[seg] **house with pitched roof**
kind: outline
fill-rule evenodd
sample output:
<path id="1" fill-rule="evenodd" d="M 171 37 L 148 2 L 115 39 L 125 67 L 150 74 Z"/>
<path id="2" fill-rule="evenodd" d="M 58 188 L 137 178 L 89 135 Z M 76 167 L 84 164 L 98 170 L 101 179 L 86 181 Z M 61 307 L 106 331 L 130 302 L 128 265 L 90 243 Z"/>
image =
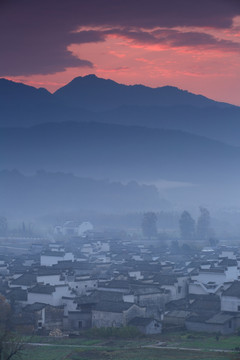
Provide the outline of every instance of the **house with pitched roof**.
<path id="1" fill-rule="evenodd" d="M 29 288 L 28 295 L 28 301 L 27 299 L 28 304 L 32 304 L 36 302 L 40 302 L 46 304 L 48 304 L 54 306 L 58 306 L 63 304 L 63 299 L 61 299 L 65 296 L 69 296 L 70 295 L 70 291 L 69 290 L 68 285 L 58 285 L 54 286 L 50 285 L 43 285 L 37 284 L 37 285 L 30 289 Z"/>
<path id="2" fill-rule="evenodd" d="M 152 318 L 136 317 L 129 321 L 128 325 L 136 327 L 141 333 L 145 335 L 149 335 L 160 334 L 162 331 L 162 324 L 161 322 L 157 320 Z"/>
<path id="3" fill-rule="evenodd" d="M 235 282 L 231 283 L 229 287 L 224 291 L 223 292 L 221 296 L 221 310 L 224 311 L 232 312 L 237 313 L 240 315 L 240 281 L 233 281 Z"/>
<path id="4" fill-rule="evenodd" d="M 141 307 L 135 304 L 131 303 L 123 302 L 103 301 L 96 304 L 92 311 L 92 326 L 100 328 L 101 327 L 117 327 L 126 326 L 130 320 L 137 316 L 141 317 L 145 317 L 146 308 Z"/>

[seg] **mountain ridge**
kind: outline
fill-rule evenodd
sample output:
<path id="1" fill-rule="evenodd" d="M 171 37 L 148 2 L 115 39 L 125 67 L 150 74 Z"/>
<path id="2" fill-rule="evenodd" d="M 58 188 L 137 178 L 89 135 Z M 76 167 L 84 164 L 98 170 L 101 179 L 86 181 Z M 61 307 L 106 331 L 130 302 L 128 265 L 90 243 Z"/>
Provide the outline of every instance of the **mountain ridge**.
<path id="1" fill-rule="evenodd" d="M 233 145 L 240 146 L 240 139 L 238 135 L 240 131 L 240 107 L 229 104 L 216 102 L 201 95 L 197 95 L 169 86 L 158 88 L 150 88 L 143 85 L 127 85 L 119 84 L 111 80 L 105 80 L 89 74 L 89 76 L 76 78 L 53 94 L 42 88 L 38 89 L 27 85 L 7 80 L 0 79 L 0 127 L 25 127 L 43 123 L 72 121 L 83 122 L 94 122 L 114 124 L 141 126 L 151 128 L 160 128 L 180 130 L 194 134 L 207 137 Z M 80 87 L 83 95 L 79 95 L 79 91 L 74 91 L 75 95 L 71 97 L 71 105 L 63 93 L 60 97 L 55 94 L 63 91 L 74 82 L 79 90 L 79 81 L 88 84 Z M 124 97 L 118 96 L 111 90 L 112 86 L 117 89 L 124 92 Z M 177 102 L 169 94 L 173 92 L 181 95 Z M 161 97 L 161 105 L 155 105 L 159 98 L 158 91 L 166 93 Z M 110 90 L 106 90 L 109 94 L 104 93 L 102 84 L 107 83 Z M 195 102 L 201 100 L 198 107 L 191 103 L 193 97 Z M 181 104 L 180 98 L 189 99 L 187 105 L 185 99 Z M 97 81 L 99 88 L 94 88 Z M 144 101 L 145 95 L 146 90 L 148 95 Z M 128 105 L 124 99 L 128 99 Z M 98 109 L 99 103 L 102 108 Z"/>
<path id="2" fill-rule="evenodd" d="M 178 88 L 173 86 L 151 87 L 139 84 L 129 85 L 121 84 L 109 79 L 102 79 L 93 74 L 82 77 L 80 76 L 75 78 L 67 84 L 53 93 L 53 95 L 59 97 L 65 101 L 70 101 L 70 104 L 76 106 L 80 107 L 84 105 L 86 108 L 86 104 L 81 103 L 82 98 L 78 98 L 78 102 L 75 102 L 75 96 L 80 94 L 86 97 L 86 91 L 91 90 L 91 97 L 96 96 L 100 96 L 100 101 L 98 102 L 94 99 L 93 103 L 97 103 L 98 107 L 94 110 L 100 110 L 112 108 L 112 106 L 105 104 L 106 96 L 114 97 L 118 99 L 115 99 L 114 107 L 130 104 L 135 105 L 154 105 L 171 106 L 179 103 L 184 105 L 188 104 L 192 101 L 195 105 L 200 107 L 210 104 L 214 104 L 217 106 L 234 106 L 226 103 L 217 102 L 202 95 L 198 95 Z M 122 96 L 124 101 L 118 98 Z M 95 94 L 95 89 L 98 93 Z M 79 93 L 75 94 L 77 90 Z M 176 98 L 173 99 L 174 95 Z M 100 89 L 100 94 L 98 91 Z"/>

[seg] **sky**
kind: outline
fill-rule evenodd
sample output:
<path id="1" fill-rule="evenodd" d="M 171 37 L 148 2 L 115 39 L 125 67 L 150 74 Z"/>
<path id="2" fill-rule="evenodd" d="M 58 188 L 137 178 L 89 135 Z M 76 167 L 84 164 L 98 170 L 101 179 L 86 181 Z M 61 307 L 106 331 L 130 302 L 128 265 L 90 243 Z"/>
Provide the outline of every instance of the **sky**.
<path id="1" fill-rule="evenodd" d="M 153 87 L 170 85 L 218 100 L 240 105 L 240 0 L 39 0 L 0 0 L 0 76 L 16 81 L 20 81 L 36 87 L 44 87 L 52 92 L 69 82 L 75 77 L 92 74 L 126 84 L 142 84 Z"/>

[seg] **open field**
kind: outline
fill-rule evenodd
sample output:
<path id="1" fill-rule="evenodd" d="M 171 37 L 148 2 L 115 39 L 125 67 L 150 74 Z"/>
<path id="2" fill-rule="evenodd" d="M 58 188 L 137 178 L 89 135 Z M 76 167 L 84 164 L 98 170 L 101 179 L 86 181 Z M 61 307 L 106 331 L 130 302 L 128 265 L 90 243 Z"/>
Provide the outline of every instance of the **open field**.
<path id="1" fill-rule="evenodd" d="M 222 335 L 218 341 L 215 335 L 211 335 L 200 333 L 179 332 L 164 334 L 154 337 L 147 337 L 132 339 L 89 339 L 81 337 L 73 339 L 64 338 L 62 339 L 35 336 L 30 338 L 25 337 L 24 341 L 35 344 L 26 345 L 22 358 L 22 360 L 105 360 L 179 360 L 240 360 L 240 355 L 233 350 L 240 345 L 240 336 L 234 336 L 224 337 Z M 164 347 L 158 346 L 158 342 L 164 342 Z M 189 348 L 184 350 L 178 348 Z M 223 352 L 229 350 L 234 352 Z M 175 350 L 170 348 L 175 346 Z"/>
<path id="2" fill-rule="evenodd" d="M 155 345 L 160 342 L 164 342 L 168 346 L 190 348 L 194 348 L 204 350 L 214 349 L 227 350 L 234 350 L 238 347 L 240 347 L 240 336 L 235 335 L 229 336 L 220 336 L 218 341 L 215 334 L 198 333 L 180 331 L 182 332 L 172 332 L 149 337 L 136 337 L 129 339 L 124 339 L 111 337 L 87 338 L 82 336 L 74 338 L 58 338 L 43 336 L 33 336 L 29 337 L 27 336 L 23 338 L 23 342 L 30 343 L 65 345 L 76 345 L 88 347 L 94 346 L 120 348 L 136 348 L 148 345 Z"/>
<path id="3" fill-rule="evenodd" d="M 101 348 L 85 348 L 85 349 L 65 347 L 49 347 L 41 346 L 37 347 L 33 346 L 26 349 L 23 355 L 22 360 L 63 360 L 67 359 L 72 360 L 156 360 L 218 360 L 235 360 L 239 359 L 236 354 L 216 353 L 205 351 L 194 352 L 190 350 L 188 351 L 179 351 L 168 349 L 133 348 L 127 349 Z"/>
<path id="4" fill-rule="evenodd" d="M 220 336 L 218 341 L 215 334 L 198 333 L 182 332 L 173 333 L 165 334 L 161 335 L 161 341 L 165 341 L 167 345 L 171 346 L 191 348 L 198 348 L 203 350 L 210 349 L 233 350 L 238 347 L 240 347 L 240 336 L 235 335 L 229 336 Z"/>

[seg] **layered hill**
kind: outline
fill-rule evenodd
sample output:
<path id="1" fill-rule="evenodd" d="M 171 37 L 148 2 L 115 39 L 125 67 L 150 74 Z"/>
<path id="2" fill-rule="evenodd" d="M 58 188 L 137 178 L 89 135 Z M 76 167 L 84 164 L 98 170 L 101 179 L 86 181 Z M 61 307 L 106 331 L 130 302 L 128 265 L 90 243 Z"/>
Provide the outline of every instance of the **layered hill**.
<path id="1" fill-rule="evenodd" d="M 201 95 L 196 95 L 174 87 L 167 86 L 156 88 L 152 88 L 140 85 L 127 86 L 108 80 L 97 78 L 94 74 L 83 77 L 77 77 L 51 95 L 46 89 L 38 89 L 25 85 L 12 82 L 4 79 L 0 79 L 0 126 L 21 127 L 50 122 L 74 121 L 81 122 L 101 122 L 113 124 L 132 125 L 163 129 L 172 129 L 190 132 L 234 145 L 240 146 L 240 139 L 238 135 L 240 131 L 240 108 L 229 104 L 216 102 Z"/>
<path id="2" fill-rule="evenodd" d="M 51 123 L 38 125 L 28 128 L 1 128 L 0 135 L 0 169 L 11 169 L 16 168 L 22 171 L 32 172 L 42 168 L 51 171 L 61 171 L 72 172 L 79 175 L 97 178 L 106 178 L 124 180 L 154 181 L 160 179 L 166 179 L 176 181 L 184 181 L 198 183 L 221 182 L 231 176 L 237 178 L 239 174 L 240 149 L 209 139 L 175 130 L 151 129 L 140 127 L 93 123 L 83 123 L 67 122 L 63 123 Z"/>
<path id="3" fill-rule="evenodd" d="M 71 174 L 57 173 L 51 173 L 43 171 L 39 171 L 33 175 L 27 176 L 17 171 L 6 171 L 0 171 L 0 195 L 1 199 L 0 208 L 0 213 L 4 213 L 7 215 L 24 217 L 29 216 L 37 216 L 54 213 L 86 212 L 91 211 L 106 213 L 110 212 L 115 213 L 127 211 L 142 211 L 150 209 L 165 209 L 169 204 L 165 201 L 160 199 L 157 189 L 154 186 L 140 185 L 135 182 L 131 182 L 124 184 L 107 180 L 96 180 L 88 178 L 81 178 Z"/>
<path id="4" fill-rule="evenodd" d="M 88 177 L 96 180 L 88 181 L 88 186 L 81 180 L 71 180 L 67 177 L 44 176 L 39 183 L 39 176 L 28 178 L 22 175 L 17 176 L 19 183 L 11 180 L 11 176 L 5 174 L 0 182 L 0 188 L 6 209 L 11 209 L 15 206 L 23 206 L 25 198 L 27 212 L 33 205 L 30 199 L 35 199 L 35 204 L 40 209 L 57 207 L 62 208 L 64 201 L 66 208 L 74 208 L 73 199 L 85 199 L 82 204 L 87 208 L 99 208 L 117 211 L 159 206 L 159 198 L 156 188 L 147 190 L 138 184 L 145 183 L 158 184 L 162 179 L 178 183 L 187 183 L 188 186 L 171 188 L 171 192 L 167 190 L 162 194 L 173 203 L 177 201 L 182 204 L 198 204 L 211 199 L 212 203 L 233 203 L 238 206 L 237 192 L 240 179 L 240 137 L 240 108 L 229 104 L 221 103 L 172 87 L 151 88 L 140 85 L 126 86 L 110 80 L 100 79 L 92 75 L 79 77 L 52 94 L 45 89 L 39 89 L 0 78 L 0 171 L 16 169 L 26 174 L 32 174 L 41 169 L 50 172 L 59 172 L 72 173 L 82 179 Z M 133 180 L 138 182 L 131 198 L 130 186 L 124 187 L 123 183 Z M 110 182 L 114 180 L 121 181 L 113 192 Z M 100 179 L 111 179 L 107 184 L 99 183 Z M 52 201 L 44 203 L 44 196 L 48 197 Z M 59 193 L 54 193 L 54 180 Z M 20 194 L 24 194 L 20 202 Z M 41 197 L 37 197 L 38 190 Z M 69 189 L 74 189 L 73 194 Z"/>
<path id="5" fill-rule="evenodd" d="M 213 106 L 220 107 L 231 106 L 228 104 L 216 102 L 200 95 L 196 95 L 172 86 L 168 86 L 153 88 L 141 85 L 123 85 L 111 80 L 101 79 L 94 75 L 87 75 L 89 76 L 75 78 L 71 82 L 57 90 L 54 94 L 54 97 L 60 99 L 66 104 L 76 107 L 84 108 L 96 111 L 107 110 L 127 105 L 132 106 L 182 106 L 186 105 L 200 107 Z"/>

